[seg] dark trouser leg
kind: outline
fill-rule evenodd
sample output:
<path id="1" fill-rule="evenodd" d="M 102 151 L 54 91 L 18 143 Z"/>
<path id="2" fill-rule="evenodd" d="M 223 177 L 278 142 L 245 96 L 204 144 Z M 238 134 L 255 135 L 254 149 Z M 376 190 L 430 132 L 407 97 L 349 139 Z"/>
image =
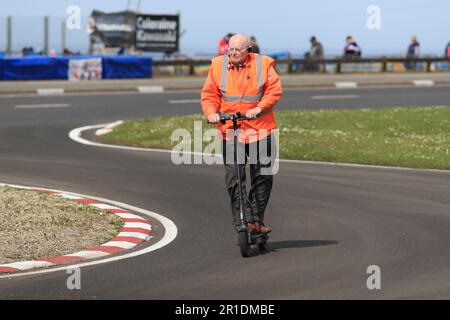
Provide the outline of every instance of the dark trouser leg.
<path id="1" fill-rule="evenodd" d="M 272 188 L 273 180 L 273 175 L 261 175 L 261 169 L 260 165 L 250 165 L 251 176 L 252 181 L 251 188 L 249 195 L 249 198 L 252 206 L 253 218 L 254 221 L 264 223 L 264 215 L 270 196 Z"/>
<path id="2" fill-rule="evenodd" d="M 256 156 L 249 155 L 250 161 L 251 189 L 250 188 L 249 198 L 253 213 L 253 221 L 264 223 L 264 215 L 271 193 L 273 182 L 273 176 L 270 169 L 275 160 L 276 153 L 274 141 L 272 141 L 272 137 L 269 136 L 256 144 L 256 152 L 250 145 L 249 149 L 250 153 L 257 152 Z"/>

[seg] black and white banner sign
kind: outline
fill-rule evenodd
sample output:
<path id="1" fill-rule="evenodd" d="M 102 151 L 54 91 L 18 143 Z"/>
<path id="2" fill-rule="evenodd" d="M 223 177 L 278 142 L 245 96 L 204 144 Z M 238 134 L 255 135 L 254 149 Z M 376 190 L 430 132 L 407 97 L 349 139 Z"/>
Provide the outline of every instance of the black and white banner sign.
<path id="1" fill-rule="evenodd" d="M 167 52 L 175 52 L 179 50 L 179 15 L 136 15 L 136 22 L 135 29 L 136 31 L 135 46 L 137 50 Z"/>

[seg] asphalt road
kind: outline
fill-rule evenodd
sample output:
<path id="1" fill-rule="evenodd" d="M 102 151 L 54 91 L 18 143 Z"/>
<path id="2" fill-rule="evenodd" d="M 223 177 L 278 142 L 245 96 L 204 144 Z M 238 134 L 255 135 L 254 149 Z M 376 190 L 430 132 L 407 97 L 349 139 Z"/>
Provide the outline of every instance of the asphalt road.
<path id="1" fill-rule="evenodd" d="M 130 259 L 82 268 L 81 290 L 68 290 L 66 286 L 68 275 L 65 271 L 0 280 L 0 299 L 300 299 L 309 298 L 327 299 L 428 298 L 450 298 L 450 231 L 450 173 L 419 170 L 404 170 L 281 162 L 265 219 L 274 230 L 270 239 L 269 252 L 245 259 L 240 256 L 231 222 L 222 166 L 174 165 L 166 153 L 135 152 L 86 146 L 71 141 L 66 134 L 75 127 L 128 119 L 173 114 L 199 113 L 198 91 L 156 94 L 79 95 L 51 97 L 0 97 L 0 181 L 66 190 L 114 200 L 157 212 L 169 218 L 178 226 L 178 236 L 173 242 L 159 250 Z M 306 108 L 347 108 L 434 105 L 447 105 L 450 100 L 450 87 L 434 87 L 428 88 L 382 88 L 346 90 L 287 90 L 278 107 L 287 109 Z M 366 285 L 368 277 L 367 268 L 372 265 L 380 266 L 381 273 L 381 290 L 369 290 Z"/>

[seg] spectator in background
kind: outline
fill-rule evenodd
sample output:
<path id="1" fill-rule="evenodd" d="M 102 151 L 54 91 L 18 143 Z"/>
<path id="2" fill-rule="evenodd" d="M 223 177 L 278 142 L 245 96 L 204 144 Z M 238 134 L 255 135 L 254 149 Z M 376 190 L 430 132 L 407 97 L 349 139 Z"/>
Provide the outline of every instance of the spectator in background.
<path id="1" fill-rule="evenodd" d="M 63 55 L 66 56 L 71 56 L 75 54 L 70 50 L 68 48 L 64 48 L 63 51 Z"/>
<path id="2" fill-rule="evenodd" d="M 322 44 L 319 42 L 317 40 L 315 36 L 312 36 L 310 39 L 311 46 L 309 51 L 310 55 L 309 55 L 312 60 L 323 60 L 324 58 L 324 52 Z"/>
<path id="3" fill-rule="evenodd" d="M 344 48 L 344 53 L 343 58 L 346 59 L 351 59 L 360 58 L 362 53 L 360 48 L 357 43 L 353 40 L 352 36 L 347 36 L 346 40 L 347 44 Z"/>
<path id="4" fill-rule="evenodd" d="M 123 45 L 121 45 L 117 53 L 117 55 L 124 55 L 125 53 L 125 46 Z"/>
<path id="5" fill-rule="evenodd" d="M 409 45 L 407 54 L 407 58 L 413 58 L 411 59 L 417 58 L 419 57 L 420 51 L 420 45 L 417 40 L 417 38 L 416 36 L 412 36 L 411 40 L 411 44 Z"/>
<path id="6" fill-rule="evenodd" d="M 259 54 L 260 53 L 260 49 L 257 43 L 256 37 L 252 36 L 250 38 L 250 47 L 252 48 L 252 52 L 255 53 Z"/>
<path id="7" fill-rule="evenodd" d="M 163 56 L 162 59 L 163 60 L 173 60 L 174 56 L 174 52 L 172 51 L 166 50 L 168 51 L 165 51 Z"/>
<path id="8" fill-rule="evenodd" d="M 324 52 L 322 44 L 318 42 L 316 37 L 312 36 L 310 39 L 311 46 L 309 51 L 304 54 L 305 62 L 303 65 L 303 71 L 307 71 L 314 72 L 320 71 L 320 65 L 315 61 L 319 60 L 323 60 L 324 58 Z"/>
<path id="9" fill-rule="evenodd" d="M 445 50 L 445 54 L 444 56 L 449 59 L 450 59 L 450 42 L 449 42 L 446 47 Z"/>
<path id="10" fill-rule="evenodd" d="M 35 55 L 35 53 L 34 48 L 30 46 L 31 47 L 24 47 L 22 50 L 22 56 L 26 56 Z"/>
<path id="11" fill-rule="evenodd" d="M 418 41 L 416 36 L 412 36 L 411 39 L 411 44 L 409 45 L 406 58 L 409 59 L 416 59 L 419 57 L 420 51 L 420 45 Z M 416 68 L 416 63 L 414 62 L 406 62 L 405 65 L 406 69 L 410 70 Z"/>
<path id="12" fill-rule="evenodd" d="M 226 36 L 219 41 L 218 50 L 218 56 L 227 54 L 228 46 L 229 41 L 230 39 L 233 35 L 233 33 L 228 33 Z"/>

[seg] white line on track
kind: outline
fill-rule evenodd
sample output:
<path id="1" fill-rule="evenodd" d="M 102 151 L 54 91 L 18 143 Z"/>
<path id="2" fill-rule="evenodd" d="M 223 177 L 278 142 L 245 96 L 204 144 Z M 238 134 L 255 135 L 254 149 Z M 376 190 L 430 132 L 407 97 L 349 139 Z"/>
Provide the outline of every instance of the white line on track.
<path id="1" fill-rule="evenodd" d="M 37 89 L 37 91 L 36 91 L 38 95 L 48 96 L 49 95 L 62 95 L 66 92 L 65 91 L 63 88 L 39 88 L 41 89 Z"/>
<path id="2" fill-rule="evenodd" d="M 37 104 L 21 105 L 17 105 L 13 107 L 16 109 L 31 109 L 50 108 L 65 108 L 70 107 L 70 104 L 66 103 L 61 103 L 57 104 Z"/>
<path id="3" fill-rule="evenodd" d="M 185 99 L 183 100 L 169 100 L 168 103 L 171 104 L 191 104 L 200 103 L 200 99 Z"/>
<path id="4" fill-rule="evenodd" d="M 426 87 L 430 87 L 434 86 L 434 81 L 432 80 L 426 79 L 422 79 L 424 80 L 413 80 L 413 82 L 415 86 Z"/>
<path id="5" fill-rule="evenodd" d="M 143 93 L 161 93 L 165 91 L 163 86 L 140 86 L 138 87 L 137 88 L 138 92 Z"/>
<path id="6" fill-rule="evenodd" d="M 355 82 L 347 82 L 343 81 L 345 82 L 335 82 L 336 89 L 337 88 L 354 88 L 358 87 L 358 84 Z"/>
<path id="7" fill-rule="evenodd" d="M 28 275 L 32 275 L 53 272 L 66 270 L 74 267 L 75 266 L 80 268 L 83 267 L 112 262 L 145 254 L 161 248 L 169 244 L 176 238 L 178 230 L 175 224 L 169 219 L 157 213 L 136 207 L 123 203 L 106 199 L 95 197 L 89 195 L 77 194 L 65 191 L 35 187 L 7 184 L 13 187 L 28 189 L 36 189 L 52 191 L 58 193 L 64 193 L 76 197 L 87 198 L 101 202 L 108 203 L 112 205 L 145 215 L 160 222 L 163 226 L 165 230 L 164 236 L 159 241 L 154 244 L 137 251 L 122 255 L 115 256 L 101 260 L 63 266 L 61 267 L 21 273 L 8 274 L 0 276 L 0 278 L 10 278 Z M 6 184 L 0 183 L 0 187 Z M 144 226 L 148 229 L 148 224 Z"/>
<path id="8" fill-rule="evenodd" d="M 359 98 L 359 95 L 318 95 L 316 96 L 311 96 L 311 99 L 316 100 L 327 100 L 344 99 L 354 99 Z"/>
<path id="9" fill-rule="evenodd" d="M 86 126 L 74 129 L 69 132 L 69 138 L 78 143 L 86 145 L 94 146 L 111 148 L 116 149 L 128 150 L 139 151 L 149 151 L 145 148 L 133 147 L 123 146 L 103 144 L 90 141 L 81 137 L 82 132 L 94 129 L 98 129 L 106 127 L 109 124 L 100 124 L 98 125 Z M 155 151 L 166 153 L 171 153 L 171 150 L 157 149 L 152 149 L 150 150 Z"/>

